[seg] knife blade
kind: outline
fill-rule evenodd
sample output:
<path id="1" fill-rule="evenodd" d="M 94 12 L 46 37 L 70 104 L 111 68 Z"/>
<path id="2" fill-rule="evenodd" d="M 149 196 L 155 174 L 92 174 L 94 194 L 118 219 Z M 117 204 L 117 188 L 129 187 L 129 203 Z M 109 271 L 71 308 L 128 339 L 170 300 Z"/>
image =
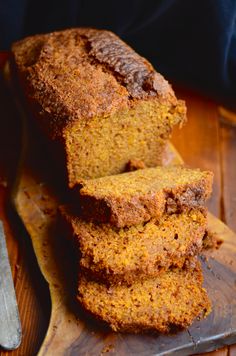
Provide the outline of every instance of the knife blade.
<path id="1" fill-rule="evenodd" d="M 9 260 L 8 255 L 3 225 L 0 220 L 0 346 L 7 350 L 13 350 L 17 348 L 20 344 L 22 335 L 21 326 L 18 309 L 15 292 Z"/>

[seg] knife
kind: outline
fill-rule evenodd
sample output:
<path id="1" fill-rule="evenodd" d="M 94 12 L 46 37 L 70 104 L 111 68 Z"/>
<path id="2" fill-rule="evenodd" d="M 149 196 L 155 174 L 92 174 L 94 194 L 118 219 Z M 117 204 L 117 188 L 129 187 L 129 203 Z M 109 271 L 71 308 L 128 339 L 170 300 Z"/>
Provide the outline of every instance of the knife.
<path id="1" fill-rule="evenodd" d="M 21 341 L 22 333 L 15 293 L 14 287 L 8 255 L 6 243 L 3 226 L 2 222 L 0 220 L 0 346 L 7 350 L 14 350 L 20 345 Z"/>

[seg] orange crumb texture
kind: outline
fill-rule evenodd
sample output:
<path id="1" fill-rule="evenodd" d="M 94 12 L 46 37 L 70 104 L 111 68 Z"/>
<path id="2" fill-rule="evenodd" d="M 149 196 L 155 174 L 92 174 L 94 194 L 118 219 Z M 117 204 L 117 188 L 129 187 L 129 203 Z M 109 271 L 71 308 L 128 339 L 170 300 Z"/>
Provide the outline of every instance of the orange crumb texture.
<path id="1" fill-rule="evenodd" d="M 42 129 L 50 138 L 58 140 L 61 144 L 65 156 L 69 186 L 72 187 L 84 178 L 89 179 L 123 172 L 130 160 L 142 160 L 146 166 L 151 167 L 162 163 L 167 140 L 171 136 L 172 126 L 181 125 L 186 121 L 186 107 L 184 102 L 177 99 L 170 85 L 161 74 L 157 73 L 149 62 L 138 54 L 114 34 L 108 31 L 80 28 L 28 37 L 13 44 L 12 49 L 13 65 L 18 74 L 19 82 L 25 94 L 30 110 L 37 119 Z"/>
<path id="2" fill-rule="evenodd" d="M 206 292 L 202 285 L 203 278 L 200 266 L 197 262 L 195 268 L 187 270 L 180 270 L 178 269 L 162 274 L 158 277 L 139 282 L 135 282 L 128 288 L 123 286 L 107 287 L 103 284 L 87 279 L 83 276 L 79 279 L 78 298 L 86 310 L 102 320 L 107 322 L 114 331 L 129 332 L 151 331 L 152 330 L 164 333 L 168 333 L 177 328 L 179 329 L 188 327 L 198 317 L 204 317 L 208 315 L 211 309 L 211 305 Z"/>
<path id="3" fill-rule="evenodd" d="M 169 166 L 167 167 L 158 167 L 146 169 L 140 169 L 136 171 L 122 174 L 83 181 L 75 191 L 79 196 L 78 204 L 82 205 L 82 212 L 84 217 L 100 222 L 106 222 L 118 227 L 122 227 L 129 226 L 148 221 L 152 218 L 159 218 L 164 214 L 168 214 L 179 213 L 194 208 L 200 208 L 204 206 L 212 191 L 212 186 L 213 174 L 208 171 L 201 171 L 198 169 L 190 169 L 180 166 Z"/>

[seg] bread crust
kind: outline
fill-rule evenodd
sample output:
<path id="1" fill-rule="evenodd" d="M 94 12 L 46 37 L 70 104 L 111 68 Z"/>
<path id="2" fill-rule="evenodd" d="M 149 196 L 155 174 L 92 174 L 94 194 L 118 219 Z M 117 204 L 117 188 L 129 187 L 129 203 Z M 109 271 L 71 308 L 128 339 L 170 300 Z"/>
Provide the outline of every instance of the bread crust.
<path id="1" fill-rule="evenodd" d="M 85 28 L 75 28 L 42 35 L 31 36 L 13 44 L 11 66 L 13 74 L 15 72 L 20 87 L 20 91 L 24 93 L 27 111 L 31 112 L 51 144 L 53 153 L 53 144 L 59 142 L 62 148 L 63 164 L 67 171 L 67 181 L 70 188 L 83 179 L 89 179 L 123 172 L 129 160 L 134 159 L 143 160 L 146 165 L 150 167 L 162 164 L 167 141 L 174 125 L 182 125 L 186 119 L 186 108 L 184 102 L 176 98 L 170 84 L 158 73 L 154 69 L 148 61 L 139 55 L 114 34 L 108 31 Z"/>
<path id="2" fill-rule="evenodd" d="M 137 100 L 150 100 L 157 99 L 173 107 L 178 106 L 178 102 L 170 85 L 161 74 L 157 73 L 149 62 L 144 58 L 140 56 L 131 48 L 112 32 L 103 30 L 97 30 L 89 28 L 76 28 L 28 37 L 13 44 L 12 49 L 13 59 L 17 69 L 20 80 L 31 103 L 43 118 L 48 121 L 48 132 L 51 137 L 63 136 L 63 129 L 69 126 L 78 119 L 88 120 L 95 116 L 107 116 L 122 108 L 134 105 Z"/>
<path id="3" fill-rule="evenodd" d="M 148 168 L 136 171 L 113 176 L 84 181 L 79 186 L 75 188 L 75 192 L 79 193 L 79 197 L 78 204 L 81 205 L 83 217 L 97 222 L 108 223 L 120 228 L 130 226 L 148 221 L 152 218 L 158 219 L 164 214 L 180 213 L 195 208 L 202 208 L 212 192 L 212 187 L 213 173 L 206 171 L 194 170 L 179 166 L 172 167 L 164 167 Z"/>

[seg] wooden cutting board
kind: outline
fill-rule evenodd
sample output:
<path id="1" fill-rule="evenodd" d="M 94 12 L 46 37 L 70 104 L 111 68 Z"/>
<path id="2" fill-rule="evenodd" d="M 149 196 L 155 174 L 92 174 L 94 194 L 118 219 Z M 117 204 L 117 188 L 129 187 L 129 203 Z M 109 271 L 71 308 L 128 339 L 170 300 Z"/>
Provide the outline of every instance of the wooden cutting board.
<path id="1" fill-rule="evenodd" d="M 56 177 L 55 171 L 51 162 L 47 160 L 48 155 L 43 142 L 35 144 L 35 139 L 31 134 L 28 138 L 28 144 L 24 147 L 21 161 L 19 167 L 19 175 L 13 195 L 13 200 L 17 211 L 31 238 L 40 269 L 49 286 L 52 304 L 50 324 L 44 341 L 38 355 L 87 355 L 91 356 L 104 354 L 115 355 L 168 355 L 173 354 L 182 356 L 197 353 L 214 350 L 224 345 L 236 343 L 236 235 L 225 225 L 209 213 L 209 228 L 225 241 L 220 249 L 201 257 L 206 287 L 212 303 L 213 311 L 206 319 L 195 322 L 189 329 L 170 336 L 144 335 L 129 335 L 114 333 L 90 318 L 81 310 L 75 300 L 76 284 L 76 262 L 73 250 L 60 228 L 57 217 L 57 209 L 63 198 L 63 189 Z M 170 145 L 166 158 L 166 164 L 179 164 L 183 161 L 176 151 Z M 26 135 L 22 141 L 26 143 Z"/>

